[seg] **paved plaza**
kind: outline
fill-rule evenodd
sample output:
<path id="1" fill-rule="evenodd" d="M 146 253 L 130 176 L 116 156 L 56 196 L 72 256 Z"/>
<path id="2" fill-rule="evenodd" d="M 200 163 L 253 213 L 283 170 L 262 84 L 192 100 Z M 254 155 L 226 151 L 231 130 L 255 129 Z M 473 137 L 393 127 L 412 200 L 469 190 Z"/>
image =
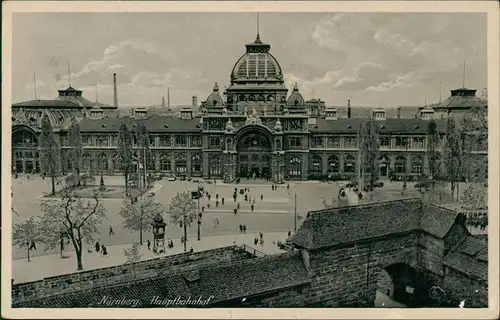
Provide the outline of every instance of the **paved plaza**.
<path id="1" fill-rule="evenodd" d="M 202 243 L 206 236 L 239 234 L 239 225 L 246 225 L 248 233 L 288 232 L 294 229 L 295 194 L 297 194 L 297 229 L 308 211 L 323 208 L 323 198 L 330 199 L 338 194 L 338 189 L 335 183 L 324 183 L 307 181 L 301 182 L 290 182 L 288 191 L 286 184 L 280 185 L 277 191 L 272 191 L 270 182 L 245 180 L 238 184 L 225 184 L 218 180 L 215 185 L 212 180 L 211 184 L 203 183 L 205 190 L 211 192 L 210 208 L 208 208 L 209 199 L 205 196 L 200 201 L 200 208 L 205 207 L 201 228 Z M 29 181 L 25 176 L 21 176 L 17 179 L 13 179 L 13 207 L 20 216 L 13 215 L 13 222 L 18 222 L 41 214 L 40 207 L 40 202 L 45 200 L 42 194 L 50 191 L 50 179 L 43 180 L 38 176 L 33 176 Z M 114 199 L 103 199 L 103 204 L 107 212 L 107 217 L 100 229 L 99 243 L 109 246 L 123 244 L 129 244 L 139 239 L 138 233 L 122 228 L 122 217 L 118 214 L 124 200 Z M 196 189 L 198 183 L 185 181 L 168 181 L 164 179 L 156 183 L 154 198 L 167 210 L 172 197 L 178 192 L 189 191 Z M 245 202 L 243 196 L 238 193 L 237 204 L 233 200 L 232 195 L 235 188 L 239 188 L 250 187 L 250 198 L 255 200 L 254 211 L 252 212 L 250 202 Z M 167 229 L 167 238 L 180 240 L 182 228 L 168 224 Z M 42 244 L 37 244 L 37 251 L 31 251 L 31 256 L 35 256 L 59 253 L 58 249 L 44 251 Z M 106 186 L 123 185 L 123 176 L 105 177 Z M 25 259 L 27 255 L 26 250 L 13 247 L 13 259 Z M 194 237 L 197 233 L 197 226 L 194 222 L 188 230 L 188 237 Z M 225 203 L 217 208 L 215 201 L 216 194 L 225 199 Z M 152 239 L 151 231 L 144 233 L 144 240 Z M 108 235 L 109 226 L 113 228 L 115 235 Z M 240 209 L 236 215 L 232 212 L 240 203 Z M 164 220 L 169 224 L 169 219 L 165 212 Z M 214 221 L 217 217 L 220 225 L 215 226 Z M 259 199 L 262 194 L 264 199 Z"/>

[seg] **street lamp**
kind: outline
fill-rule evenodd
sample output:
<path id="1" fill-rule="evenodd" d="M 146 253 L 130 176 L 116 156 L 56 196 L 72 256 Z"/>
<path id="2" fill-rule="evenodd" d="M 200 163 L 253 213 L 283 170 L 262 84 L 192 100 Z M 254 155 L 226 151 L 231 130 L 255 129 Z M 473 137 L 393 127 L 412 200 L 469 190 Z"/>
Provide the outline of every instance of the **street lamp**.
<path id="1" fill-rule="evenodd" d="M 197 200 L 197 213 L 198 211 L 197 218 L 197 241 L 200 241 L 201 239 L 201 232 L 200 227 L 201 229 L 202 214 L 200 210 L 200 199 L 202 195 L 202 194 L 200 191 L 199 186 L 196 191 L 192 191 L 192 199 Z"/>

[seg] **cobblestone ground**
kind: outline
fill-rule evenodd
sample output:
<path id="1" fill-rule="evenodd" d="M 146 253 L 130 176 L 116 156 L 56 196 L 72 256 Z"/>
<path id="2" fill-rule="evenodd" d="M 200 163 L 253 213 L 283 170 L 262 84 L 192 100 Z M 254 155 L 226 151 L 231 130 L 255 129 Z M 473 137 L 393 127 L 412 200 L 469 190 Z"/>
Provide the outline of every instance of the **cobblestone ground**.
<path id="1" fill-rule="evenodd" d="M 205 207 L 201 229 L 202 242 L 204 236 L 217 235 L 239 234 L 239 225 L 247 225 L 247 233 L 270 232 L 287 232 L 294 229 L 295 194 L 297 194 L 297 229 L 308 211 L 324 208 L 322 198 L 331 199 L 338 194 L 337 184 L 322 183 L 309 181 L 301 182 L 291 182 L 289 191 L 286 184 L 280 185 L 278 191 L 272 191 L 270 182 L 245 180 L 238 184 L 225 184 L 218 180 L 216 184 L 203 184 L 206 190 L 212 194 L 209 210 L 207 197 L 203 197 L 200 201 L 200 208 Z M 21 175 L 18 179 L 13 179 L 13 206 L 19 216 L 13 214 L 13 222 L 25 220 L 31 216 L 41 215 L 40 206 L 42 193 L 50 192 L 50 179 L 43 180 L 38 176 L 34 176 L 29 180 Z M 107 218 L 100 229 L 100 243 L 108 246 L 131 243 L 138 240 L 138 233 L 133 233 L 122 227 L 122 218 L 118 214 L 124 200 L 114 199 L 107 199 L 102 202 L 107 211 Z M 155 199 L 163 205 L 166 211 L 172 197 L 178 192 L 195 190 L 198 183 L 183 181 L 170 182 L 165 179 L 158 182 L 159 186 L 155 193 Z M 255 205 L 253 213 L 249 202 L 245 202 L 243 196 L 238 194 L 237 203 L 233 202 L 232 195 L 235 187 L 239 188 L 250 187 L 250 198 L 255 200 Z M 182 231 L 180 227 L 169 225 L 167 231 L 168 239 L 179 239 Z M 105 184 L 109 186 L 123 184 L 123 177 L 119 176 L 105 177 Z M 31 252 L 32 256 L 58 253 L 58 249 L 45 251 L 41 244 L 37 244 L 37 250 Z M 26 250 L 13 247 L 13 259 L 23 258 L 27 256 Z M 225 199 L 225 204 L 216 208 L 215 197 L 216 193 Z M 198 230 L 195 223 L 188 230 L 188 237 L 195 237 Z M 233 215 L 233 209 L 240 203 L 240 210 L 237 215 Z M 144 235 L 145 241 L 152 238 L 150 231 Z M 109 226 L 113 228 L 115 235 L 108 235 Z M 221 222 L 217 227 L 213 224 L 216 217 Z M 165 213 L 164 219 L 168 222 L 168 217 Z M 263 194 L 263 201 L 259 198 Z"/>

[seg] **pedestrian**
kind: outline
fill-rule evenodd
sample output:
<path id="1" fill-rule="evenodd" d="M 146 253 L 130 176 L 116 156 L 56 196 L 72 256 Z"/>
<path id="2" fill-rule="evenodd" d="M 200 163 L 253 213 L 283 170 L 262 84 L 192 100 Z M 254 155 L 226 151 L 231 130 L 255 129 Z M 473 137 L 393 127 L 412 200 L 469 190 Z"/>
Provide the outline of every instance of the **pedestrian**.
<path id="1" fill-rule="evenodd" d="M 243 233 L 247 234 L 246 233 L 246 229 L 247 231 L 246 225 L 243 225 Z"/>
<path id="2" fill-rule="evenodd" d="M 259 236 L 261 240 L 263 237 L 263 233 L 261 232 L 259 232 Z"/>
<path id="3" fill-rule="evenodd" d="M 244 232 L 243 231 L 243 227 L 240 223 L 239 228 L 240 233 Z"/>
<path id="4" fill-rule="evenodd" d="M 210 209 L 210 203 L 208 203 L 207 206 L 208 209 Z"/>
<path id="5" fill-rule="evenodd" d="M 100 247 L 100 244 L 98 240 L 95 245 L 95 252 L 99 253 L 100 249 L 101 245 Z"/>
<path id="6" fill-rule="evenodd" d="M 256 236 L 254 239 L 254 245 L 257 245 L 259 240 L 258 239 Z"/>
<path id="7" fill-rule="evenodd" d="M 262 247 L 264 243 L 264 239 L 262 237 L 260 240 L 260 244 Z"/>
<path id="8" fill-rule="evenodd" d="M 216 185 L 216 180 L 214 178 L 214 185 Z"/>
<path id="9" fill-rule="evenodd" d="M 216 193 L 216 199 L 220 198 L 219 197 L 218 193 L 217 195 Z"/>
<path id="10" fill-rule="evenodd" d="M 237 213 L 237 209 L 235 208 L 233 211 L 235 216 Z"/>
<path id="11" fill-rule="evenodd" d="M 263 201 L 263 195 L 262 193 L 260 197 L 261 201 Z"/>
<path id="12" fill-rule="evenodd" d="M 254 205 L 252 202 L 251 206 L 251 210 L 253 213 L 254 209 Z"/>
<path id="13" fill-rule="evenodd" d="M 254 200 L 253 198 L 252 203 L 255 204 L 255 199 Z"/>
<path id="14" fill-rule="evenodd" d="M 36 245 L 34 241 L 31 241 L 30 245 L 29 250 L 36 250 Z"/>
<path id="15" fill-rule="evenodd" d="M 103 244 L 101 247 L 102 251 L 102 255 L 105 256 L 107 255 L 107 249 Z"/>
<path id="16" fill-rule="evenodd" d="M 204 208 L 206 207 L 202 206 L 202 210 L 200 211 L 204 212 Z"/>
<path id="17" fill-rule="evenodd" d="M 291 231 L 289 229 L 288 233 L 288 237 L 292 236 L 291 235 Z"/>
<path id="18" fill-rule="evenodd" d="M 289 184 L 287 184 L 287 190 L 291 189 L 290 188 Z"/>
<path id="19" fill-rule="evenodd" d="M 115 234 L 111 225 L 109 228 L 109 235 L 113 235 L 112 234 L 114 235 Z"/>
<path id="20" fill-rule="evenodd" d="M 209 202 L 211 198 L 211 194 L 208 193 L 207 195 Z"/>
<path id="21" fill-rule="evenodd" d="M 219 202 L 220 201 L 216 200 L 216 205 L 217 209 L 219 206 Z"/>
<path id="22" fill-rule="evenodd" d="M 151 244 L 150 240 L 148 240 L 147 243 L 148 250 L 150 250 Z"/>
<path id="23" fill-rule="evenodd" d="M 221 200 L 221 204 L 224 205 L 224 200 L 225 202 L 224 196 Z"/>
<path id="24" fill-rule="evenodd" d="M 191 247 L 189 252 L 191 253 L 195 252 L 194 251 L 193 247 Z"/>
<path id="25" fill-rule="evenodd" d="M 238 202 L 237 204 L 237 210 L 241 209 L 240 208 L 240 204 Z"/>
<path id="26" fill-rule="evenodd" d="M 248 201 L 248 196 L 249 195 L 245 194 L 245 202 Z"/>

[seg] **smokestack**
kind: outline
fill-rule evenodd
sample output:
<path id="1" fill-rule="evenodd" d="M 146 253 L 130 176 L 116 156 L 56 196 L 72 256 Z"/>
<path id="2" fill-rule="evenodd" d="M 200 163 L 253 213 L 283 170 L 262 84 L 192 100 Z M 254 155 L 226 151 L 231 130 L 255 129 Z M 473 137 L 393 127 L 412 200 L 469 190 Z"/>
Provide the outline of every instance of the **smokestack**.
<path id="1" fill-rule="evenodd" d="M 348 105 L 347 114 L 348 118 L 351 118 L 352 114 L 351 116 L 351 102 L 349 98 L 348 101 Z"/>
<path id="2" fill-rule="evenodd" d="M 116 73 L 113 73 L 113 77 L 114 93 L 114 107 L 118 108 L 118 101 L 117 92 L 117 88 Z"/>
<path id="3" fill-rule="evenodd" d="M 402 109 L 403 108 L 399 107 L 397 109 L 397 119 L 401 119 L 401 113 Z"/>

